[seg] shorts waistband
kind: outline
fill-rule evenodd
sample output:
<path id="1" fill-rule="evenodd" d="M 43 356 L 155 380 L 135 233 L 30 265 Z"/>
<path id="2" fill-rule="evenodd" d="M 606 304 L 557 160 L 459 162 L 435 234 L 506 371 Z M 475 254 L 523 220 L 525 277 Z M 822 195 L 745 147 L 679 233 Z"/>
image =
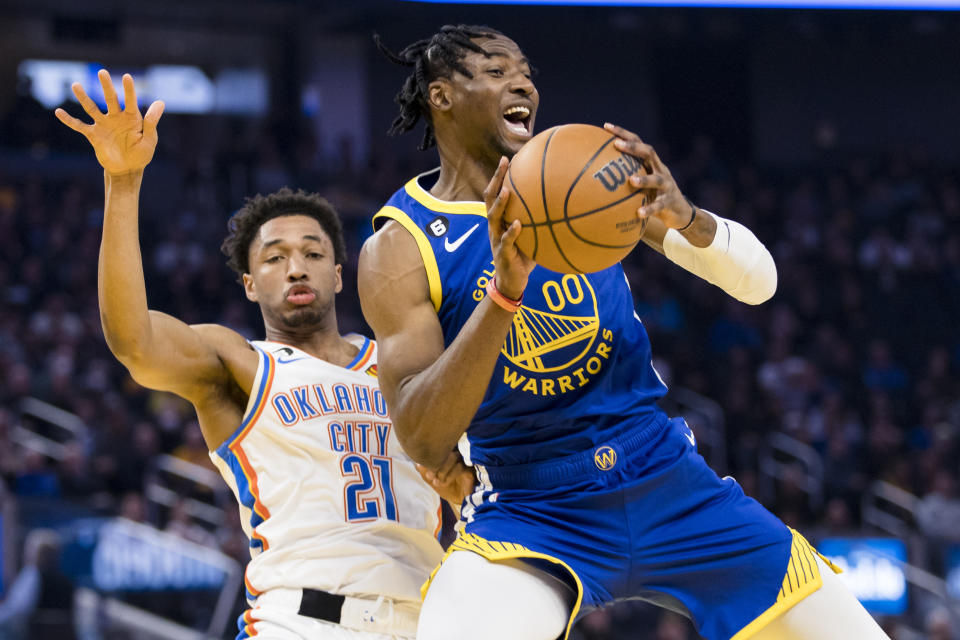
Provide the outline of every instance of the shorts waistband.
<path id="1" fill-rule="evenodd" d="M 274 606 L 290 608 L 301 615 L 337 624 L 351 629 L 412 638 L 416 635 L 417 622 L 419 615 L 419 606 L 413 603 L 397 601 L 384 596 L 374 597 L 364 597 L 346 596 L 309 588 L 296 589 L 292 588 L 278 588 L 268 590 L 257 597 L 255 608 L 259 606 Z"/>
<path id="2" fill-rule="evenodd" d="M 481 481 L 487 480 L 493 489 L 511 489 L 541 486 L 553 486 L 576 478 L 595 475 L 599 472 L 609 471 L 615 468 L 619 457 L 623 457 L 631 455 L 656 437 L 670 421 L 668 416 L 658 412 L 648 424 L 640 429 L 613 438 L 590 449 L 561 458 L 527 464 L 498 466 L 476 465 L 477 474 Z"/>

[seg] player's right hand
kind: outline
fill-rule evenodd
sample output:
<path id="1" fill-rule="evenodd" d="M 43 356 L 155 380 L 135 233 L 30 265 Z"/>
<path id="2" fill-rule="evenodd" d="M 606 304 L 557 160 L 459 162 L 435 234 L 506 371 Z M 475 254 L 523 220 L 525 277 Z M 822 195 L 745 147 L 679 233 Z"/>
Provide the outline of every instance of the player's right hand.
<path id="1" fill-rule="evenodd" d="M 138 109 L 133 78 L 125 73 L 122 79 L 125 97 L 124 110 L 120 109 L 118 98 L 109 74 L 104 68 L 98 72 L 107 106 L 107 114 L 102 113 L 80 84 L 75 82 L 71 87 L 84 110 L 93 120 L 93 124 L 87 124 L 58 108 L 55 112 L 56 117 L 67 126 L 85 136 L 93 147 L 99 162 L 110 175 L 120 175 L 142 171 L 153 157 L 157 142 L 157 124 L 164 110 L 164 102 L 154 100 L 143 117 Z"/>
<path id="2" fill-rule="evenodd" d="M 515 300 L 521 298 L 529 276 L 535 265 L 534 261 L 520 252 L 515 243 L 521 231 L 521 224 L 518 219 L 508 225 L 503 217 L 510 192 L 503 184 L 509 164 L 506 158 L 502 157 L 495 173 L 483 193 L 488 215 L 488 228 L 496 275 L 496 287 L 505 296 Z"/>
<path id="3" fill-rule="evenodd" d="M 473 493 L 476 482 L 476 476 L 472 467 L 467 466 L 459 452 L 455 450 L 449 454 L 444 462 L 438 469 L 432 470 L 416 463 L 416 467 L 421 476 L 438 494 L 455 508 L 459 508 L 465 499 Z"/>

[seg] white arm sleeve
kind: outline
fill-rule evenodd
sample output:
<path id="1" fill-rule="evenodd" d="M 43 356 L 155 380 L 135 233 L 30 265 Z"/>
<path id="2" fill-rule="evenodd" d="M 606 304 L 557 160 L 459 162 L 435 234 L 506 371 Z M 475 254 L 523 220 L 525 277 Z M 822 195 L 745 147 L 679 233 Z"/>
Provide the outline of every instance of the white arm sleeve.
<path id="1" fill-rule="evenodd" d="M 719 287 L 733 297 L 747 304 L 757 305 L 772 297 L 777 288 L 777 271 L 771 254 L 749 229 L 734 221 L 725 219 L 702 209 L 699 211 L 713 216 L 718 226 L 713 242 L 706 248 L 693 247 L 676 229 L 668 229 L 663 241 L 663 249 L 666 257 L 686 270 Z"/>

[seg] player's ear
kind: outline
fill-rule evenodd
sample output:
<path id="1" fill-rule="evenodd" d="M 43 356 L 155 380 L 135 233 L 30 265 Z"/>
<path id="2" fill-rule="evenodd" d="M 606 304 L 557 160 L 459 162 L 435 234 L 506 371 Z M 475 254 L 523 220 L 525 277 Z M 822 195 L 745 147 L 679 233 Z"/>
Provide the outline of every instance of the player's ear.
<path id="1" fill-rule="evenodd" d="M 242 276 L 243 285 L 245 290 L 246 297 L 253 302 L 257 302 L 257 295 L 255 285 L 252 276 L 248 273 L 244 273 Z"/>
<path id="2" fill-rule="evenodd" d="M 448 111 L 452 104 L 451 97 L 452 86 L 447 79 L 441 78 L 433 81 L 428 85 L 428 101 L 431 108 L 440 111 Z"/>
<path id="3" fill-rule="evenodd" d="M 335 293 L 339 293 L 343 290 L 342 277 L 342 265 L 337 264 L 335 268 Z"/>

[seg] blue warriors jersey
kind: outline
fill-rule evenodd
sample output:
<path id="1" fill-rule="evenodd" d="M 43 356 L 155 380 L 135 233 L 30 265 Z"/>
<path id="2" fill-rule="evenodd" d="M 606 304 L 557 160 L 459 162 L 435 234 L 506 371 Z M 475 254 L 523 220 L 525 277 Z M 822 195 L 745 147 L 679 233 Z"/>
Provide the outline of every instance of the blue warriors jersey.
<path id="1" fill-rule="evenodd" d="M 822 579 L 813 548 L 744 492 L 732 478 L 719 478 L 696 451 L 696 438 L 682 418 L 670 420 L 654 404 L 667 390 L 652 365 L 649 339 L 633 308 L 632 296 L 623 269 L 617 264 L 601 272 L 583 275 L 557 273 L 538 266 L 530 275 L 521 310 L 516 313 L 481 404 L 460 446 L 465 458 L 476 465 L 478 484 L 461 511 L 463 530 L 450 549 L 475 552 L 492 561 L 520 558 L 567 581 L 577 594 L 563 639 L 582 608 L 628 599 L 641 598 L 689 615 L 699 633 L 709 640 L 747 640 L 778 615 L 820 587 Z M 484 203 L 439 201 L 424 190 L 432 176 L 425 174 L 404 185 L 373 218 L 376 227 L 392 219 L 408 230 L 417 242 L 447 346 L 454 340 L 485 294 L 485 286 L 494 275 Z"/>
<path id="2" fill-rule="evenodd" d="M 524 464 L 577 453 L 649 423 L 660 412 L 654 403 L 667 389 L 652 365 L 648 335 L 634 311 L 632 293 L 619 263 L 603 271 L 584 275 L 559 273 L 537 266 L 530 275 L 521 310 L 516 313 L 482 403 L 468 430 L 465 457 L 478 464 L 494 466 Z M 373 218 L 376 229 L 392 218 L 414 236 L 425 266 L 432 301 L 441 322 L 446 346 L 450 345 L 484 296 L 488 280 L 495 275 L 483 202 L 448 202 L 433 197 L 424 186 L 435 180 L 438 169 L 408 181 Z"/>

